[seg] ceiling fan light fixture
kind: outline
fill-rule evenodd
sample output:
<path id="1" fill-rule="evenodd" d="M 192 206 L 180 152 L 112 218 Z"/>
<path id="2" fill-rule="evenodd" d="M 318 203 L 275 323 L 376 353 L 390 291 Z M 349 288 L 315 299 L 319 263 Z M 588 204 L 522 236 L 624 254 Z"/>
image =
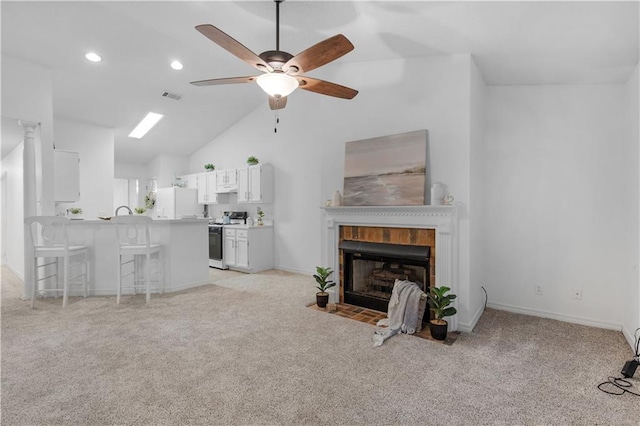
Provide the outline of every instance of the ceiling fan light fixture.
<path id="1" fill-rule="evenodd" d="M 261 75 L 257 78 L 257 84 L 269 95 L 275 97 L 281 96 L 282 97 L 286 97 L 296 89 L 299 85 L 298 80 L 293 77 L 281 72 L 274 72 Z"/>

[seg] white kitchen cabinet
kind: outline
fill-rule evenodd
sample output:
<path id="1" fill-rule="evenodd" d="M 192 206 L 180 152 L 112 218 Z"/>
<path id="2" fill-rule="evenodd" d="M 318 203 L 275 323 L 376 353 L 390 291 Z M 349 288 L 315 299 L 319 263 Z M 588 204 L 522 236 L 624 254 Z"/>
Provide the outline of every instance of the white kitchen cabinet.
<path id="1" fill-rule="evenodd" d="M 252 273 L 270 269 L 272 269 L 274 261 L 273 256 L 273 226 L 260 226 L 235 228 L 232 226 L 224 226 L 224 249 L 223 254 L 225 262 L 229 269 Z"/>
<path id="2" fill-rule="evenodd" d="M 54 150 L 54 202 L 77 202 L 80 198 L 80 178 L 79 155 L 77 152 L 73 152 Z"/>
<path id="3" fill-rule="evenodd" d="M 218 195 L 215 191 L 215 172 L 204 172 L 196 174 L 196 184 L 198 192 L 198 204 L 214 204 L 218 203 Z"/>
<path id="4" fill-rule="evenodd" d="M 268 164 L 259 164 L 254 166 L 246 166 L 237 170 L 237 199 L 238 203 L 269 203 L 273 202 L 273 167 Z"/>
<path id="5" fill-rule="evenodd" d="M 235 192 L 237 189 L 237 169 L 225 169 L 216 171 L 216 193 L 224 193 Z"/>

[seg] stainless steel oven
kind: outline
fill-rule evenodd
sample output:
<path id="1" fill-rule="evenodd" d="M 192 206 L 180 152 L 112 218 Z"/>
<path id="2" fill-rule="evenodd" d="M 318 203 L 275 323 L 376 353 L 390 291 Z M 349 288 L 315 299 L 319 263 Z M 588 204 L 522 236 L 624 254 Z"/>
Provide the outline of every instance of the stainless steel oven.
<path id="1" fill-rule="evenodd" d="M 219 225 L 211 224 L 209 226 L 209 266 L 214 267 L 220 269 L 228 269 L 224 263 L 223 248 L 224 244 L 223 233 L 223 226 Z"/>

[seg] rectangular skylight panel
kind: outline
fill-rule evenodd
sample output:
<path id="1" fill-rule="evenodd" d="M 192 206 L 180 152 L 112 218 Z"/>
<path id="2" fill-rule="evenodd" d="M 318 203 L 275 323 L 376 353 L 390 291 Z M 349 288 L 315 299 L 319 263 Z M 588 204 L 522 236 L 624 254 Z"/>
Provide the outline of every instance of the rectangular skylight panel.
<path id="1" fill-rule="evenodd" d="M 137 138 L 139 139 L 143 137 L 150 129 L 154 127 L 157 123 L 164 115 L 156 113 L 149 112 L 146 116 L 134 129 L 128 136 L 133 138 Z"/>

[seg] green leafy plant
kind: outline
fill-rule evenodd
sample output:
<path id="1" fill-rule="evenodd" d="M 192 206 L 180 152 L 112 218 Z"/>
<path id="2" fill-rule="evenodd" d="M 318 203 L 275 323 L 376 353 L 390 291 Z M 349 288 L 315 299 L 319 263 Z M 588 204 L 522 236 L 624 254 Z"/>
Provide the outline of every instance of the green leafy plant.
<path id="1" fill-rule="evenodd" d="M 212 163 L 208 163 L 204 165 L 204 168 L 207 170 L 211 171 L 215 169 L 215 167 Z"/>
<path id="2" fill-rule="evenodd" d="M 263 217 L 264 219 L 265 214 L 263 210 L 259 207 L 257 207 L 257 214 L 258 218 L 262 219 Z"/>
<path id="3" fill-rule="evenodd" d="M 322 293 L 326 293 L 326 290 L 336 285 L 336 283 L 328 279 L 331 274 L 334 273 L 332 269 L 328 267 L 324 267 L 316 266 L 316 274 L 313 275 L 318 285 L 316 286 L 320 291 Z"/>
<path id="4" fill-rule="evenodd" d="M 73 207 L 69 209 L 69 212 L 72 214 L 82 214 L 83 212 L 82 208 L 77 207 Z"/>
<path id="5" fill-rule="evenodd" d="M 251 165 L 255 165 L 259 163 L 259 161 L 257 157 L 253 156 L 249 156 L 247 160 L 247 164 Z"/>
<path id="6" fill-rule="evenodd" d="M 142 207 L 137 207 L 133 210 L 138 214 L 144 214 L 146 211 L 146 209 Z"/>
<path id="7" fill-rule="evenodd" d="M 444 286 L 439 287 L 431 287 L 430 291 L 427 295 L 430 308 L 434 313 L 436 320 L 441 320 L 445 317 L 455 315 L 458 310 L 450 305 L 452 301 L 458 297 L 454 294 L 445 294 L 451 290 L 451 288 Z"/>

